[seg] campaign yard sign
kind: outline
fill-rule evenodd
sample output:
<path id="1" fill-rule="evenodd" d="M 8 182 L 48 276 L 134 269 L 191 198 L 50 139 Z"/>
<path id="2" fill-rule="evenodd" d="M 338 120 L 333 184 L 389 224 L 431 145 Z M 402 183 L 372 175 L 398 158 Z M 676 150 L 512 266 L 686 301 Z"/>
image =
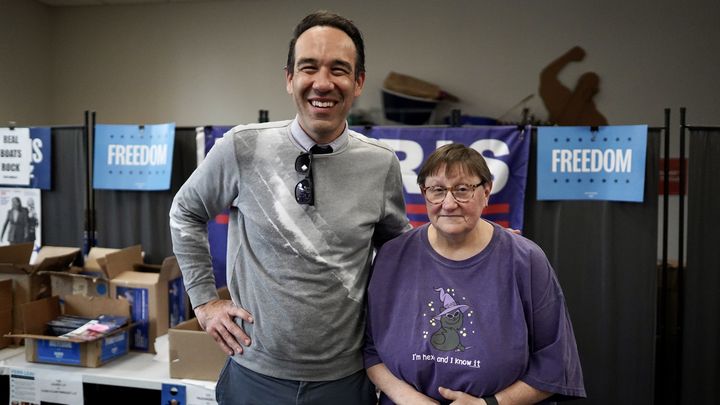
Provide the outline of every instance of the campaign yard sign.
<path id="1" fill-rule="evenodd" d="M 647 125 L 632 125 L 634 126 L 579 127 L 538 127 L 537 170 L 537 200 L 598 200 L 643 202 L 647 137 Z"/>
<path id="2" fill-rule="evenodd" d="M 93 171 L 93 185 L 95 189 L 130 190 L 169 190 L 172 168 L 175 127 L 174 123 L 141 126 L 137 125 L 95 125 L 95 141 Z"/>
<path id="3" fill-rule="evenodd" d="M 51 131 L 49 127 L 35 127 L 31 128 L 0 128 L 0 185 L 5 185 L 47 190 L 51 189 Z"/>
<path id="4" fill-rule="evenodd" d="M 0 184 L 6 185 L 27 186 L 30 184 L 31 160 L 31 144 L 29 128 L 0 128 Z"/>
<path id="5" fill-rule="evenodd" d="M 434 150 L 448 143 L 460 143 L 475 149 L 483 155 L 493 177 L 493 185 L 489 203 L 483 212 L 482 216 L 505 227 L 521 230 L 523 225 L 524 202 L 530 141 L 530 127 L 507 126 L 449 127 L 373 127 L 368 129 L 359 127 L 353 129 L 387 144 L 393 148 L 400 162 L 407 213 L 412 225 L 418 226 L 429 221 L 426 211 L 425 200 L 417 183 L 417 174 L 423 163 Z"/>

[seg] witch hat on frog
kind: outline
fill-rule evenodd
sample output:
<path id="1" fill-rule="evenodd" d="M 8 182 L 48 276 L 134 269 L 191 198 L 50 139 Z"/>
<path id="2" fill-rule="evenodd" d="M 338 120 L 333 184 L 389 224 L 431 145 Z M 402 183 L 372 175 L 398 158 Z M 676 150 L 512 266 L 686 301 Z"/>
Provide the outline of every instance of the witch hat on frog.
<path id="1" fill-rule="evenodd" d="M 443 288 L 435 288 L 435 291 L 440 293 L 440 300 L 442 300 L 444 311 L 432 318 L 438 320 L 447 314 L 451 313 L 459 309 L 462 313 L 466 312 L 470 308 L 466 305 L 462 304 L 458 305 L 454 299 L 450 294 L 446 293 Z"/>

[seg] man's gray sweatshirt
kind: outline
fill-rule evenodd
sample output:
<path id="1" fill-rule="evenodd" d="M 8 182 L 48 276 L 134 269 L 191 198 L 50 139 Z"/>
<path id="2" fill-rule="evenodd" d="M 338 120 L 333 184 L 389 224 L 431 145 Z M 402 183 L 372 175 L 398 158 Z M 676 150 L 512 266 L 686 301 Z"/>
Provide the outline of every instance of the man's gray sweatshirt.
<path id="1" fill-rule="evenodd" d="M 226 208 L 230 207 L 227 255 L 227 281 L 234 303 L 250 312 L 254 318 L 254 324 L 239 322 L 252 339 L 252 344 L 233 360 L 255 372 L 278 378 L 307 381 L 335 380 L 362 369 L 361 349 L 363 340 L 365 294 L 373 248 L 409 229 L 405 211 L 399 162 L 392 150 L 378 141 L 349 130 L 348 142 L 329 155 L 313 155 L 312 169 L 315 197 L 314 205 L 299 205 L 295 199 L 295 186 L 305 175 L 295 170 L 295 159 L 305 151 L 292 140 L 289 121 L 234 127 L 217 143 L 175 196 L 170 213 L 170 225 L 174 251 L 182 270 L 185 286 L 194 308 L 217 297 L 207 239 L 207 222 Z"/>

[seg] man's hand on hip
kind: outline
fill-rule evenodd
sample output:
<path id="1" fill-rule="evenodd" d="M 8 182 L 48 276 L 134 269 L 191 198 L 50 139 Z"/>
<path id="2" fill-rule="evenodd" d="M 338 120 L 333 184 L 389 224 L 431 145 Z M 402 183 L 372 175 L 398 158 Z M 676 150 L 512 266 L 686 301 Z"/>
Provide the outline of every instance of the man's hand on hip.
<path id="1" fill-rule="evenodd" d="M 251 342 L 250 338 L 240 326 L 235 322 L 235 318 L 238 317 L 249 323 L 254 323 L 253 317 L 244 309 L 236 306 L 229 300 L 218 300 L 210 301 L 195 308 L 194 311 L 201 327 L 210 335 L 227 355 L 242 354 L 243 350 L 242 346 L 249 346 Z"/>

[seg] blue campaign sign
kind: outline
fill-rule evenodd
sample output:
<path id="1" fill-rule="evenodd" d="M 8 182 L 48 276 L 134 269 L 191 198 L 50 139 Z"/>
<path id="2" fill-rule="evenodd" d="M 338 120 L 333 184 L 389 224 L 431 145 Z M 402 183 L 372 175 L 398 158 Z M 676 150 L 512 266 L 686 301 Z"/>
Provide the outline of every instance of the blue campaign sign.
<path id="1" fill-rule="evenodd" d="M 0 182 L 0 184 L 7 184 L 15 187 L 40 189 L 47 190 L 51 190 L 51 171 L 52 157 L 51 129 L 48 127 L 33 127 L 29 129 L 29 150 L 30 162 L 29 183 L 23 184 Z"/>
<path id="2" fill-rule="evenodd" d="M 29 188 L 36 188 L 46 190 L 51 189 L 51 158 L 52 154 L 51 141 L 51 129 L 47 127 L 30 128 L 31 148 L 31 164 L 30 183 Z"/>
<path id="3" fill-rule="evenodd" d="M 93 172 L 93 185 L 95 189 L 134 190 L 166 190 L 170 188 L 175 130 L 175 123 L 141 126 L 135 125 L 96 125 Z"/>
<path id="4" fill-rule="evenodd" d="M 489 203 L 483 212 L 482 216 L 503 226 L 521 230 L 523 226 L 524 198 L 525 193 L 530 140 L 530 127 L 520 128 L 516 126 L 488 126 L 452 128 L 410 127 L 375 127 L 368 129 L 357 127 L 353 129 L 370 137 L 378 139 L 392 147 L 399 159 L 402 173 L 407 214 L 414 227 L 428 222 L 424 198 L 417 183 L 417 174 L 422 164 L 432 152 L 439 147 L 448 143 L 460 143 L 478 150 L 484 157 L 493 176 L 493 186 Z"/>
<path id="5" fill-rule="evenodd" d="M 644 190 L 647 131 L 647 125 L 635 125 L 633 126 L 612 126 L 600 127 L 593 131 L 590 127 L 538 127 L 537 170 L 537 200 L 600 200 L 642 202 Z"/>
<path id="6" fill-rule="evenodd" d="M 229 210 L 226 210 L 208 222 L 208 235 L 216 286 L 221 287 L 227 285 L 226 274 L 227 236 L 228 230 Z M 215 144 L 222 136 L 233 127 L 227 126 L 207 126 L 202 129 L 204 136 L 204 151 L 203 155 L 206 155 Z"/>

